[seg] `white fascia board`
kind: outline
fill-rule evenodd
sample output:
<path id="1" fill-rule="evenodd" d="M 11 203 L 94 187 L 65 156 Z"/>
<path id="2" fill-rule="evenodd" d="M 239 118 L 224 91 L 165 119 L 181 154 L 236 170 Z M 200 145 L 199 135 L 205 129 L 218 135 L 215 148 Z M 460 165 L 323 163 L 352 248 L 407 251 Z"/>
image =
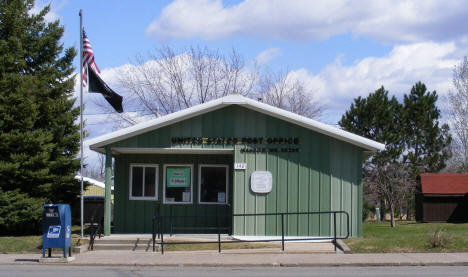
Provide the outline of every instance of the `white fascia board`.
<path id="1" fill-rule="evenodd" d="M 222 108 L 227 106 L 236 104 L 292 123 L 317 132 L 321 133 L 366 149 L 372 151 L 385 150 L 385 145 L 381 143 L 362 137 L 303 116 L 253 100 L 237 94 L 234 94 L 198 105 L 155 119 L 113 132 L 87 141 L 91 149 L 103 153 L 103 146 L 118 141 L 160 128 L 189 118 Z"/>

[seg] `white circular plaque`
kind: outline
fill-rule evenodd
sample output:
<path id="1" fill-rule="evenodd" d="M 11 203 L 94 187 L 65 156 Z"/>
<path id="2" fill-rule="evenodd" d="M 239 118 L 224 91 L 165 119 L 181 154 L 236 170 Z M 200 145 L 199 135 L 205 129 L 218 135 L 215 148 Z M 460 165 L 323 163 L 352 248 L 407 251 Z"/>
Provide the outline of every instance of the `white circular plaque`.
<path id="1" fill-rule="evenodd" d="M 272 188 L 272 176 L 271 172 L 267 171 L 254 171 L 251 176 L 251 190 L 255 193 L 267 193 L 271 192 Z"/>

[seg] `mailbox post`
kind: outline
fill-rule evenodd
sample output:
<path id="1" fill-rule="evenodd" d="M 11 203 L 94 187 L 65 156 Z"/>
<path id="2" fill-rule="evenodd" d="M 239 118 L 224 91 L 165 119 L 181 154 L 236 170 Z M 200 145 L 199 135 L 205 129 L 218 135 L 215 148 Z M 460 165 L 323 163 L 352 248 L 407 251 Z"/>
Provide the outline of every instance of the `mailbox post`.
<path id="1" fill-rule="evenodd" d="M 42 253 L 45 258 L 45 249 L 48 249 L 48 257 L 51 257 L 51 248 L 62 248 L 64 258 L 68 257 L 67 256 L 67 247 L 69 251 L 69 256 L 71 256 L 71 212 L 69 204 L 45 204 L 43 208 L 43 242 Z"/>

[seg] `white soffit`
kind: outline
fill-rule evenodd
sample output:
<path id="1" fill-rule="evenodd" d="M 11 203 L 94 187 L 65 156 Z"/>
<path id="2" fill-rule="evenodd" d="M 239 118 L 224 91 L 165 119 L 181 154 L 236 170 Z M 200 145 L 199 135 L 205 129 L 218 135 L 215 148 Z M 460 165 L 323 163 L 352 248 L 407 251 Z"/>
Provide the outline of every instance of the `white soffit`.
<path id="1" fill-rule="evenodd" d="M 113 147 L 111 152 L 118 154 L 232 154 L 234 151 L 234 149 L 224 148 L 133 148 L 117 147 Z"/>
<path id="2" fill-rule="evenodd" d="M 206 113 L 231 105 L 238 105 L 265 114 L 272 116 L 303 127 L 355 145 L 371 151 L 385 150 L 385 145 L 380 143 L 334 127 L 303 116 L 253 100 L 237 94 L 232 94 L 227 96 L 201 104 L 158 118 L 154 119 L 122 129 L 87 141 L 91 149 L 99 152 L 103 152 L 103 147 L 109 144 L 119 141 L 169 125 Z"/>

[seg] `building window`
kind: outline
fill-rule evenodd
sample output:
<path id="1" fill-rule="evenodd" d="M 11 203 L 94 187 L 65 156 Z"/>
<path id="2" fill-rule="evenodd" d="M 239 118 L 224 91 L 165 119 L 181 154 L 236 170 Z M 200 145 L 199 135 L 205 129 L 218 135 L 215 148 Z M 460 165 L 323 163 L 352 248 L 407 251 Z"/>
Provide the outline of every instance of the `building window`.
<path id="1" fill-rule="evenodd" d="M 206 204 L 227 204 L 228 194 L 228 165 L 200 165 L 199 170 L 199 203 Z"/>
<path id="2" fill-rule="evenodd" d="M 164 165 L 164 203 L 192 204 L 192 191 L 193 165 Z"/>
<path id="3" fill-rule="evenodd" d="M 158 184 L 158 165 L 144 164 L 130 164 L 130 200 L 157 200 Z"/>

